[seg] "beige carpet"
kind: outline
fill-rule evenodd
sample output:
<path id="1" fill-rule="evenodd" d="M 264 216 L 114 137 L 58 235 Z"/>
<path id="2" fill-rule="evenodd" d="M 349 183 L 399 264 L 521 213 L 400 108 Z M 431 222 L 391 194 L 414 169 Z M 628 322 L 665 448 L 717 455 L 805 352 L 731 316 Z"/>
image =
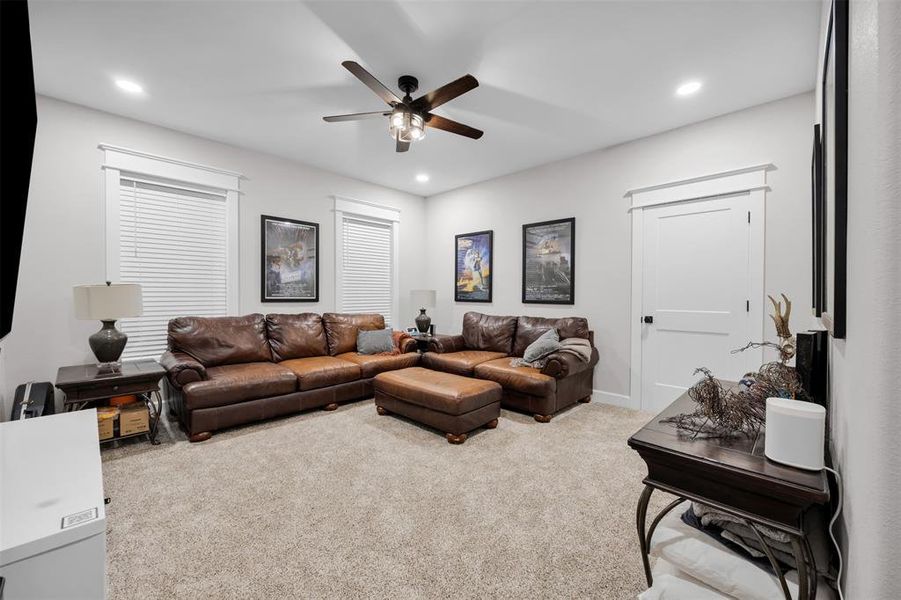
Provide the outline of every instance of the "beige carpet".
<path id="1" fill-rule="evenodd" d="M 159 447 L 140 442 L 103 451 L 105 491 L 113 500 L 108 507 L 108 574 L 110 598 L 445 598 L 450 597 L 633 598 L 644 586 L 633 517 L 645 466 L 625 440 L 651 416 L 595 403 L 578 406 L 542 425 L 527 416 L 503 410 L 498 429 L 479 431 L 460 446 L 450 446 L 440 434 L 393 416 L 378 417 L 371 400 L 346 405 L 331 413 L 317 411 L 224 432 L 201 444 L 190 444 L 170 422 L 164 426 Z"/>

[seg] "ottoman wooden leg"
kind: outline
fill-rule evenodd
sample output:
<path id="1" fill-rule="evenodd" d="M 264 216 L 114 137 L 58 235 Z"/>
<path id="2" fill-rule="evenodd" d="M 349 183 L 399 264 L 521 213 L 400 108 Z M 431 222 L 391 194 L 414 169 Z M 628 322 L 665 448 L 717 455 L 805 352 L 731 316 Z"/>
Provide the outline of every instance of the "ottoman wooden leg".
<path id="1" fill-rule="evenodd" d="M 210 439 L 213 433 L 206 431 L 208 432 L 200 432 L 189 436 L 189 442 L 194 443 L 198 442 L 202 442 Z"/>
<path id="2" fill-rule="evenodd" d="M 376 405 L 376 408 L 378 415 L 384 416 L 392 414 L 388 411 L 388 410 L 381 406 Z"/>
<path id="3" fill-rule="evenodd" d="M 336 403 L 332 403 L 325 405 L 322 410 L 329 411 L 333 411 L 337 409 L 339 405 Z"/>
<path id="4" fill-rule="evenodd" d="M 447 433 L 446 435 L 447 441 L 451 444 L 463 444 L 466 440 L 468 436 L 466 433 L 458 434 Z"/>
<path id="5" fill-rule="evenodd" d="M 493 420 L 487 423 L 486 423 L 484 427 L 488 429 L 493 429 L 497 427 L 498 425 L 498 419 L 493 419 Z"/>
<path id="6" fill-rule="evenodd" d="M 583 403 L 589 403 L 591 400 L 591 395 L 587 396 L 578 400 L 578 402 Z"/>
<path id="7" fill-rule="evenodd" d="M 545 415 L 535 414 L 534 417 L 535 420 L 540 423 L 548 423 L 552 420 L 552 415 Z"/>

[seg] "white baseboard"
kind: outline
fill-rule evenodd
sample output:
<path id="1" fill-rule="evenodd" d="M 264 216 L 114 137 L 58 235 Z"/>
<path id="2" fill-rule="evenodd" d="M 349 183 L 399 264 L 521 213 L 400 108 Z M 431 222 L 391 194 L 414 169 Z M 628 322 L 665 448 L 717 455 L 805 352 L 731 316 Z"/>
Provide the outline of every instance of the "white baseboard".
<path id="1" fill-rule="evenodd" d="M 637 410 L 640 408 L 634 404 L 630 396 L 596 389 L 592 389 L 592 394 L 593 400 L 606 404 Z"/>

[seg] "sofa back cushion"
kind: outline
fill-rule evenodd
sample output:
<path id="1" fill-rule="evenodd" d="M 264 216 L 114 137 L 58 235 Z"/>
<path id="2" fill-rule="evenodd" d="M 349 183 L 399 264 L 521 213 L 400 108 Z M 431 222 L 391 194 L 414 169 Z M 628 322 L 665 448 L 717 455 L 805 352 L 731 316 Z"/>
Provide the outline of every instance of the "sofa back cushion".
<path id="1" fill-rule="evenodd" d="M 361 330 L 376 330 L 385 328 L 384 317 L 380 314 L 371 313 L 355 314 L 324 313 L 322 319 L 326 334 L 329 354 L 333 356 L 343 353 L 356 351 L 357 333 Z"/>
<path id="2" fill-rule="evenodd" d="M 510 355 L 517 326 L 517 316 L 499 316 L 487 315 L 476 312 L 467 312 L 463 319 L 463 338 L 468 349 L 499 352 Z"/>
<path id="3" fill-rule="evenodd" d="M 313 313 L 302 313 L 298 314 L 266 314 L 266 325 L 273 358 L 276 362 L 293 359 L 328 355 L 327 339 L 320 315 Z"/>
<path id="4" fill-rule="evenodd" d="M 516 356 L 523 356 L 526 348 L 551 328 L 556 329 L 560 339 L 575 338 L 590 339 L 587 319 L 579 317 L 549 318 L 521 316 L 518 320 L 515 340 L 512 353 Z"/>
<path id="5" fill-rule="evenodd" d="M 266 323 L 263 315 L 257 313 L 239 317 L 180 317 L 170 320 L 168 327 L 168 345 L 170 350 L 183 352 L 193 357 L 205 367 L 211 367 L 230 364 L 271 361 L 272 357 L 266 331 Z"/>

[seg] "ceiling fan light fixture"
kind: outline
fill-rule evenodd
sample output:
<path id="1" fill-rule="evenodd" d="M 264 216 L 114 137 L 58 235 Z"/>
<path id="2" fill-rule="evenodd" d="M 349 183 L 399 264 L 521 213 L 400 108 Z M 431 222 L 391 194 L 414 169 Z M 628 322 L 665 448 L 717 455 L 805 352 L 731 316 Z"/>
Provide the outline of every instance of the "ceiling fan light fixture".
<path id="1" fill-rule="evenodd" d="M 392 138 L 400 142 L 410 142 L 418 140 L 424 137 L 425 126 L 423 117 L 420 115 L 411 111 L 406 106 L 399 106 L 392 111 L 389 120 L 388 131 Z"/>

